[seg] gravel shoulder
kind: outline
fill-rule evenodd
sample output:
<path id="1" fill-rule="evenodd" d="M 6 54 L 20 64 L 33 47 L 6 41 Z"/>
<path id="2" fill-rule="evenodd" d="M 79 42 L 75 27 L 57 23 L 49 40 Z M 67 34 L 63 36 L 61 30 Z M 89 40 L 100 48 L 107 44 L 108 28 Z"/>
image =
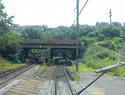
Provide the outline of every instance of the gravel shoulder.
<path id="1" fill-rule="evenodd" d="M 41 65 L 37 65 L 32 68 L 23 73 L 16 77 L 16 79 L 26 79 L 24 80 L 28 79 L 26 80 L 30 79 L 33 79 L 34 77 L 34 76 L 38 70 L 40 66 Z"/>
<path id="2" fill-rule="evenodd" d="M 98 93 L 96 94 L 87 94 L 88 95 L 99 95 L 100 92 L 100 95 L 125 95 L 125 89 L 124 91 L 125 87 L 125 79 L 120 79 L 116 77 L 111 76 L 107 74 L 106 74 L 103 76 L 98 80 L 91 86 L 85 91 L 89 93 L 90 90 L 90 93 L 92 93 L 92 91 L 95 93 L 96 92 Z M 83 84 L 83 87 L 92 81 L 98 76 L 100 75 L 92 72 L 81 72 L 80 75 L 80 81 L 78 81 L 78 84 L 81 84 L 79 85 Z M 91 89 L 95 89 L 95 90 L 93 90 Z M 83 95 L 85 95 L 84 93 Z M 97 91 L 96 89 L 97 88 Z"/>

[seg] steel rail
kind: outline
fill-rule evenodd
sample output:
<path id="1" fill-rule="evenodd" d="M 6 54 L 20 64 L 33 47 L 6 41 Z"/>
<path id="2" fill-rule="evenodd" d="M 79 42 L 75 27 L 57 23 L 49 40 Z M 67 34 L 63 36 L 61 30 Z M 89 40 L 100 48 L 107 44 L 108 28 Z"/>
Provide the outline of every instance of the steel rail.
<path id="1" fill-rule="evenodd" d="M 3 79 L 5 80 L 4 81 L 3 80 L 1 84 L 0 82 L 0 89 L 7 85 L 7 83 L 11 80 L 15 78 L 24 72 L 30 69 L 36 65 L 31 64 L 33 65 L 29 65 L 25 67 L 14 72 L 12 72 L 6 76 L 6 75 L 2 78 L 0 78 L 0 80 Z M 3 78 L 7 78 L 5 79 Z M 9 75 L 10 75 L 10 76 L 9 77 Z"/>
<path id="2" fill-rule="evenodd" d="M 73 90 L 68 80 L 68 79 L 66 75 L 68 75 L 69 77 L 68 70 L 66 70 L 67 68 L 64 68 L 63 73 L 64 73 L 64 76 L 68 85 L 68 86 L 72 95 L 75 95 L 74 91 Z M 65 73 L 65 72 L 67 72 Z M 67 73 L 67 74 L 66 73 Z"/>
<path id="3" fill-rule="evenodd" d="M 30 65 L 24 65 L 19 67 L 18 67 L 14 69 L 8 70 L 0 73 L 0 78 L 2 78 L 14 72 L 22 69 L 29 66 Z"/>
<path id="4" fill-rule="evenodd" d="M 57 95 L 57 79 L 55 79 L 54 82 L 54 88 L 53 95 Z"/>

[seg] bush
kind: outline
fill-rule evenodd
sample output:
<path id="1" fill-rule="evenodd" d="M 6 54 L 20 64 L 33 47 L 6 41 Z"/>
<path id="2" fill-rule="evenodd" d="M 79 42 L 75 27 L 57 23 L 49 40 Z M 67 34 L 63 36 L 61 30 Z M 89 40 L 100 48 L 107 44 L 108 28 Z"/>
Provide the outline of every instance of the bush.
<path id="1" fill-rule="evenodd" d="M 98 41 L 103 41 L 105 37 L 104 34 L 99 34 L 98 37 Z"/>
<path id="2" fill-rule="evenodd" d="M 83 63 L 84 61 L 84 65 L 87 65 L 85 66 L 91 68 L 95 70 L 98 69 L 114 64 L 118 62 L 120 62 L 124 60 L 121 55 L 120 53 L 120 49 L 122 45 L 123 42 L 121 38 L 115 38 L 111 40 L 105 40 L 101 42 L 96 42 L 88 46 L 87 50 L 86 51 L 82 60 Z M 114 69 L 109 72 L 109 74 L 117 76 L 125 77 L 125 67 L 120 67 L 115 69 Z"/>
<path id="3" fill-rule="evenodd" d="M 0 37 L 0 52 L 1 56 L 11 61 L 16 62 L 18 61 L 18 58 L 21 52 L 21 48 L 22 49 L 20 44 L 22 40 L 19 35 L 15 34 L 11 32 L 6 35 Z"/>
<path id="4" fill-rule="evenodd" d="M 120 38 L 115 37 L 114 39 L 110 40 L 110 39 L 102 41 L 103 42 L 96 42 L 96 44 L 98 44 L 100 46 L 111 49 L 112 50 L 119 51 L 121 48 L 123 44 L 123 40 Z"/>
<path id="5" fill-rule="evenodd" d="M 88 35 L 88 37 L 97 37 L 96 33 L 94 32 L 90 32 Z"/>
<path id="6" fill-rule="evenodd" d="M 95 70 L 92 68 L 86 67 L 88 66 L 80 61 L 79 62 L 79 72 L 93 72 Z M 76 70 L 76 61 L 74 61 L 72 66 L 70 66 L 70 70 L 75 72 Z"/>
<path id="7" fill-rule="evenodd" d="M 109 37 L 113 38 L 114 37 L 120 37 L 120 31 L 115 29 L 107 28 L 106 28 L 102 30 L 102 34 L 106 35 L 105 36 L 105 37 Z"/>
<path id="8" fill-rule="evenodd" d="M 98 41 L 98 45 L 103 47 L 115 50 L 115 45 L 113 41 L 111 40 L 105 40 L 107 41 L 99 42 Z"/>
<path id="9" fill-rule="evenodd" d="M 1 72 L 12 69 L 16 68 L 23 65 L 25 64 L 13 63 L 8 61 L 1 57 L 0 58 L 0 72 Z"/>

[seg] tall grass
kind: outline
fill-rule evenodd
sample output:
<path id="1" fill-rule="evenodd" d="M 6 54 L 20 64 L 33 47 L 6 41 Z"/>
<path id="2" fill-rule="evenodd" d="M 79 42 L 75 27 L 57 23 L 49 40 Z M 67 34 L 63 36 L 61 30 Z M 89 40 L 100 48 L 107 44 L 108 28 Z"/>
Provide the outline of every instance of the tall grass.
<path id="1" fill-rule="evenodd" d="M 23 64 L 13 63 L 6 60 L 1 57 L 0 58 L 0 72 L 1 72 L 12 69 L 16 68 L 20 66 L 25 65 Z"/>
<path id="2" fill-rule="evenodd" d="M 82 63 L 82 62 L 79 61 L 79 68 L 79 72 L 75 72 L 77 71 L 76 70 L 76 66 L 75 63 L 77 62 L 74 61 L 72 66 L 68 67 L 71 69 L 69 70 L 76 73 L 74 74 L 73 77 L 75 81 L 81 80 L 80 79 L 80 73 L 78 73 L 80 72 L 93 72 L 95 70 L 93 68 L 89 67 L 87 67 L 87 65 Z"/>
<path id="3" fill-rule="evenodd" d="M 95 70 L 98 69 L 114 64 L 118 62 L 124 61 L 125 59 L 124 60 L 120 53 L 120 50 L 119 49 L 115 49 L 115 50 L 100 46 L 96 43 L 92 44 L 94 45 L 90 45 L 88 49 L 84 55 L 85 56 L 81 59 L 84 64 L 86 68 L 91 68 Z M 117 68 L 110 71 L 108 73 L 112 75 L 117 76 L 125 77 L 125 66 L 124 66 Z"/>
<path id="4" fill-rule="evenodd" d="M 93 68 L 89 67 L 86 66 L 88 65 L 81 63 L 83 62 L 79 62 L 79 72 L 93 72 L 95 70 Z M 76 70 L 76 66 L 74 61 L 73 64 L 73 65 L 69 67 L 71 71 L 75 72 Z"/>
<path id="5" fill-rule="evenodd" d="M 44 63 L 45 64 L 41 65 L 37 72 L 39 74 L 43 69 L 47 68 L 47 65 Z"/>

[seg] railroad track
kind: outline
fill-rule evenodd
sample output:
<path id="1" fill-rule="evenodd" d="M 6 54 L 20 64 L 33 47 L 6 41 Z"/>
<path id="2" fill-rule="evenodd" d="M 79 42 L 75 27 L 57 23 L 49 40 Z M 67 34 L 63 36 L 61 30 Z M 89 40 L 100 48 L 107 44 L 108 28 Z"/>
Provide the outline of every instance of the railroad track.
<path id="1" fill-rule="evenodd" d="M 69 81 L 70 77 L 70 73 L 69 73 L 67 68 L 65 67 L 64 67 L 61 74 L 58 76 L 58 73 L 56 76 L 54 82 L 53 90 L 51 91 L 53 91 L 52 95 L 75 95 L 76 92 L 72 87 Z M 63 80 L 63 82 L 58 81 L 60 80 Z M 62 79 L 57 79 L 60 78 Z M 63 77 L 62 75 L 63 73 Z M 61 78 L 62 77 L 64 78 Z"/>
<path id="2" fill-rule="evenodd" d="M 2 94 L 3 95 L 21 95 L 19 94 L 24 95 L 75 95 L 75 91 L 76 90 L 72 89 L 72 85 L 71 85 L 69 80 L 70 74 L 68 71 L 68 69 L 64 66 L 60 67 L 60 65 L 58 68 L 58 65 L 55 69 L 55 73 L 53 73 L 53 79 L 51 80 L 47 80 L 43 81 L 31 79 L 29 80 L 20 80 L 18 84 L 12 87 L 7 91 Z M 13 72 L 12 74 L 9 71 L 9 74 L 5 73 L 7 74 L 4 73 L 0 76 L 4 76 L 3 77 L 2 81 L 0 77 L 0 86 L 1 88 L 7 84 L 8 82 L 9 84 L 9 80 L 12 80 L 17 76 L 23 72 L 24 72 L 30 68 L 31 68 L 35 65 L 29 65 L 31 66 L 27 66 L 25 70 L 23 67 L 23 71 L 21 68 L 19 71 L 19 73 L 15 73 Z M 16 72 L 17 72 L 17 68 L 15 71 Z M 13 74 L 14 74 L 13 76 L 11 75 Z M 11 76 L 13 77 L 10 77 Z"/>
<path id="3" fill-rule="evenodd" d="M 31 64 L 27 64 L 29 65 L 25 65 L 12 70 L 10 70 L 0 73 L 0 89 L 7 85 L 9 82 L 10 81 L 12 80 L 19 75 L 26 71 L 35 66 L 36 65 Z"/>
<path id="4" fill-rule="evenodd" d="M 64 73 L 63 71 L 64 75 L 64 76 L 66 80 L 68 86 L 70 90 L 71 95 L 75 95 L 76 92 L 72 87 L 68 79 L 68 78 L 72 80 L 74 79 L 71 77 L 70 73 L 67 68 L 64 68 Z"/>

